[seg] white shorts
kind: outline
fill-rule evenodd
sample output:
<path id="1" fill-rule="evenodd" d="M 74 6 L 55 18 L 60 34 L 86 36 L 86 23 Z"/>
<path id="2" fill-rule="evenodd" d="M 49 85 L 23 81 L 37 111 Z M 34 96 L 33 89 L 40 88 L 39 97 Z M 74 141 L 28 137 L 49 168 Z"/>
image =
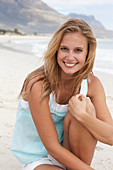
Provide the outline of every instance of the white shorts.
<path id="1" fill-rule="evenodd" d="M 56 160 L 50 155 L 48 154 L 47 156 L 42 158 L 38 160 L 27 164 L 23 164 L 22 166 L 22 170 L 35 170 L 33 169 L 37 167 L 37 166 L 45 164 L 50 165 L 57 166 L 63 169 L 64 170 L 66 170 L 66 168 L 60 163 Z"/>

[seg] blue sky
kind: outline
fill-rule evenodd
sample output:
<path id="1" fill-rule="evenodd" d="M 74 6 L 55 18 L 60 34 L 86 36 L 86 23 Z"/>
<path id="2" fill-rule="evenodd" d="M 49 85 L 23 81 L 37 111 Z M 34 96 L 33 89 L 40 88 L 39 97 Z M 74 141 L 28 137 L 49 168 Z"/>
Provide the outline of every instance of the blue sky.
<path id="1" fill-rule="evenodd" d="M 66 15 L 66 14 L 71 13 L 83 14 L 88 15 L 92 15 L 103 24 L 106 29 L 113 30 L 113 0 L 41 0 L 59 12 Z"/>

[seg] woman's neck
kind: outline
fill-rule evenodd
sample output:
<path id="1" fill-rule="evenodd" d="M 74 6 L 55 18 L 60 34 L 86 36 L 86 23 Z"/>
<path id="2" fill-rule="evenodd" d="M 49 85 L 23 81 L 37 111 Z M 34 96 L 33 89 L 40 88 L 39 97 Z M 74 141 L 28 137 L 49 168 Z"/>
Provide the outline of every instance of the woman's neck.
<path id="1" fill-rule="evenodd" d="M 68 104 L 69 99 L 68 98 L 70 91 L 70 90 L 72 87 L 71 82 L 63 81 L 62 80 L 59 84 L 60 94 L 59 98 L 57 99 L 57 103 L 62 104 Z"/>

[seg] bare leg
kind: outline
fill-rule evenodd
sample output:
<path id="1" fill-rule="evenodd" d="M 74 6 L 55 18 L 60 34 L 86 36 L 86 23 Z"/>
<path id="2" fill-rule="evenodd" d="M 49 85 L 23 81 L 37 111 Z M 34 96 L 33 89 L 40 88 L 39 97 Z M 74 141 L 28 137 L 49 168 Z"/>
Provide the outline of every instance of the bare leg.
<path id="1" fill-rule="evenodd" d="M 62 170 L 62 168 L 56 166 L 48 165 L 41 165 L 37 167 L 33 170 Z"/>
<path id="2" fill-rule="evenodd" d="M 95 147 L 97 142 L 96 140 L 88 130 L 78 121 L 69 113 L 67 113 L 67 114 L 64 121 L 64 141 L 63 145 L 73 153 L 79 158 L 83 161 L 89 165 L 90 165 L 94 154 Z"/>

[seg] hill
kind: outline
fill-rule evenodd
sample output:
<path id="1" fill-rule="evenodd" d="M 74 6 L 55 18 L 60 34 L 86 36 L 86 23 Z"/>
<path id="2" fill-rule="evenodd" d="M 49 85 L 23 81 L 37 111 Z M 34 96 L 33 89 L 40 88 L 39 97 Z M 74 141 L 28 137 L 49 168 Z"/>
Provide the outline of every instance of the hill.
<path id="1" fill-rule="evenodd" d="M 61 23 L 65 21 L 67 17 L 64 16 L 48 6 L 48 5 L 44 3 L 40 0 L 6 0 L 8 1 L 1 0 L 0 3 L 0 28 L 3 29 L 3 28 L 7 30 L 7 29 L 11 29 L 18 28 L 18 30 L 19 30 L 26 33 L 32 33 L 36 32 L 41 33 L 52 33 Z"/>
<path id="2" fill-rule="evenodd" d="M 104 26 L 92 16 L 88 16 L 75 14 L 70 14 L 67 16 L 61 14 L 52 8 L 50 7 L 42 1 L 40 0 L 11 0 L 3 1 L 5 0 L 0 0 L 0 29 L 11 30 L 17 29 L 21 32 L 28 34 L 39 33 L 53 33 L 58 27 L 61 24 L 71 17 L 75 17 L 80 18 L 84 20 L 89 23 L 93 30 L 95 35 L 98 37 L 108 37 L 113 38 L 113 31 L 106 30 Z"/>
<path id="3" fill-rule="evenodd" d="M 97 37 L 112 38 L 113 38 L 113 31 L 111 30 L 107 30 L 100 21 L 96 20 L 94 16 L 91 15 L 89 16 L 84 15 L 80 14 L 71 13 L 67 15 L 69 16 L 67 17 L 74 18 L 79 18 L 87 22 L 91 27 L 93 31 L 96 36 Z"/>

